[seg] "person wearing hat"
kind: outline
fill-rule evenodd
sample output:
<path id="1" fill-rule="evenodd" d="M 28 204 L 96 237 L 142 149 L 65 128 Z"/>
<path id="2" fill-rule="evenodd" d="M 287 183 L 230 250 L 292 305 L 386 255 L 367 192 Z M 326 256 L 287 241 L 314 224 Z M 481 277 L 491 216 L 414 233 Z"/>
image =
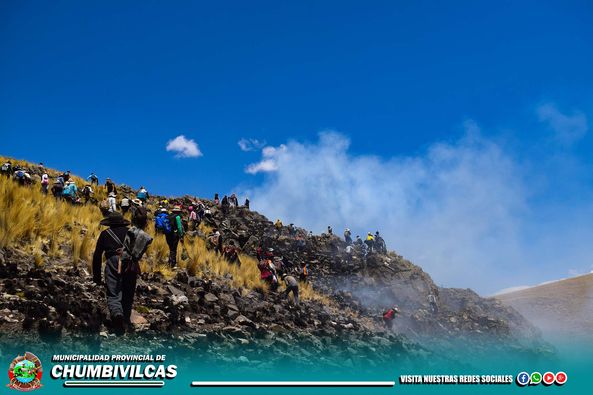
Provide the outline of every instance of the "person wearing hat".
<path id="1" fill-rule="evenodd" d="M 109 212 L 116 212 L 117 210 L 116 196 L 115 192 L 111 192 L 108 194 L 108 198 L 107 200 L 108 202 Z"/>
<path id="2" fill-rule="evenodd" d="M 137 273 L 124 270 L 121 259 L 124 243 L 130 222 L 124 218 L 119 212 L 110 212 L 107 217 L 100 221 L 100 225 L 109 227 L 100 233 L 96 245 L 92 261 L 93 281 L 97 284 L 101 284 L 102 280 L 101 268 L 103 253 L 105 256 L 105 280 L 107 303 L 114 330 L 119 334 L 123 334 L 125 321 L 129 321 L 135 290 Z"/>
<path id="3" fill-rule="evenodd" d="M 171 226 L 171 231 L 165 234 L 167 243 L 169 247 L 169 264 L 171 267 L 175 267 L 177 262 L 177 248 L 180 241 L 183 243 L 184 230 L 182 221 L 181 216 L 182 209 L 179 205 L 175 205 L 171 211 L 173 211 L 169 217 L 169 221 Z"/>
<path id="4" fill-rule="evenodd" d="M 236 264 L 237 266 L 241 266 L 241 263 L 238 255 L 239 251 L 238 247 L 236 245 L 234 240 L 230 240 L 223 250 L 223 255 L 226 260 L 230 263 L 232 264 Z"/>
<path id="5" fill-rule="evenodd" d="M 222 254 L 223 250 L 223 238 L 219 231 L 215 229 L 215 231 L 211 233 L 208 237 L 208 247 L 209 249 L 213 249 L 217 254 Z"/>
<path id="6" fill-rule="evenodd" d="M 138 207 L 142 207 L 143 205 L 142 201 L 139 199 L 135 198 L 131 200 L 132 205 L 131 203 L 130 211 L 132 218 L 133 218 L 135 214 Z"/>
<path id="7" fill-rule="evenodd" d="M 111 193 L 117 194 L 117 192 L 115 184 L 109 177 L 107 177 L 105 182 L 105 186 L 107 189 L 108 194 Z"/>
<path id="8" fill-rule="evenodd" d="M 395 319 L 396 315 L 400 313 L 398 306 L 394 306 L 383 313 L 383 321 L 386 327 L 390 330 L 392 329 L 393 325 L 393 320 Z"/>
<path id="9" fill-rule="evenodd" d="M 346 244 L 347 245 L 351 245 L 352 243 L 352 241 L 351 232 L 349 228 L 346 228 L 344 232 L 344 236 Z"/>

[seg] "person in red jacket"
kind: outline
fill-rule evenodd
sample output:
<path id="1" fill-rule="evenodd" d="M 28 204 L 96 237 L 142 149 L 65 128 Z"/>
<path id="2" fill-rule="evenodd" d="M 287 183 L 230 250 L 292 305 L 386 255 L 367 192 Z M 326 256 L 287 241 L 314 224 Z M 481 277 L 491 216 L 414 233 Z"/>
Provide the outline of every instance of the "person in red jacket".
<path id="1" fill-rule="evenodd" d="M 383 315 L 383 321 L 386 327 L 387 328 L 391 330 L 393 326 L 393 320 L 395 319 L 396 315 L 400 313 L 400 312 L 397 306 L 394 306 L 386 311 Z"/>

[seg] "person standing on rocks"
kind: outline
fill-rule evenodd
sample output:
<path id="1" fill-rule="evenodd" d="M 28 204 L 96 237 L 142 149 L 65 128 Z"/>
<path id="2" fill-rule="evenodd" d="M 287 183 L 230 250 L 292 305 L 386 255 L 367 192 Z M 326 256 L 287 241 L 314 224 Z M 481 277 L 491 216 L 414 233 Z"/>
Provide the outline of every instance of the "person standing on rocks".
<path id="1" fill-rule="evenodd" d="M 276 232 L 276 238 L 279 238 L 282 232 L 283 224 L 281 220 L 279 219 L 277 219 L 274 225 Z"/>
<path id="2" fill-rule="evenodd" d="M 383 320 L 385 327 L 391 330 L 393 326 L 393 322 L 395 318 L 400 312 L 398 307 L 394 306 L 386 311 L 383 315 Z"/>
<path id="3" fill-rule="evenodd" d="M 299 304 L 299 288 L 297 280 L 291 275 L 284 274 L 283 273 L 282 278 L 286 286 L 286 291 L 285 289 L 284 295 L 287 299 L 292 291 L 294 302 L 294 303 L 297 307 Z"/>
<path id="4" fill-rule="evenodd" d="M 166 240 L 169 248 L 169 265 L 172 267 L 176 267 L 177 261 L 177 250 L 179 242 L 183 243 L 184 230 L 182 221 L 181 216 L 182 209 L 179 205 L 175 205 L 169 218 L 170 226 L 170 231 L 167 233 L 165 233 Z"/>
<path id="5" fill-rule="evenodd" d="M 366 246 L 367 245 L 369 253 L 373 253 L 374 245 L 375 240 L 371 232 L 368 232 L 367 237 L 365 241 Z"/>
<path id="6" fill-rule="evenodd" d="M 434 294 L 430 293 L 427 297 L 428 302 L 431 308 L 433 314 L 437 314 L 438 312 L 438 306 L 436 298 Z"/>
<path id="7" fill-rule="evenodd" d="M 225 195 L 222 200 L 221 205 L 222 212 L 225 216 L 228 215 L 230 207 L 230 205 L 228 197 Z"/>
<path id="8" fill-rule="evenodd" d="M 229 204 L 230 202 L 231 207 L 236 208 L 238 207 L 238 201 L 237 197 L 235 193 L 234 193 L 230 196 L 229 200 Z"/>
<path id="9" fill-rule="evenodd" d="M 218 193 L 215 193 L 214 200 L 214 204 L 217 206 L 219 206 L 220 202 L 219 195 Z"/>
<path id="10" fill-rule="evenodd" d="M 214 230 L 209 236 L 208 234 L 208 247 L 209 249 L 213 249 L 217 254 L 222 254 L 223 250 L 223 238 L 221 234 L 218 230 Z"/>
<path id="11" fill-rule="evenodd" d="M 235 264 L 240 267 L 241 263 L 238 255 L 239 251 L 238 247 L 235 244 L 234 240 L 230 240 L 228 244 L 224 247 L 223 251 L 223 255 L 226 260 L 231 264 Z"/>
<path id="12" fill-rule="evenodd" d="M 250 208 L 250 202 L 249 198 L 246 198 L 245 201 L 244 206 L 248 211 Z"/>
<path id="13" fill-rule="evenodd" d="M 352 241 L 351 232 L 349 228 L 346 228 L 344 232 L 344 236 L 347 247 L 348 246 L 352 244 Z"/>

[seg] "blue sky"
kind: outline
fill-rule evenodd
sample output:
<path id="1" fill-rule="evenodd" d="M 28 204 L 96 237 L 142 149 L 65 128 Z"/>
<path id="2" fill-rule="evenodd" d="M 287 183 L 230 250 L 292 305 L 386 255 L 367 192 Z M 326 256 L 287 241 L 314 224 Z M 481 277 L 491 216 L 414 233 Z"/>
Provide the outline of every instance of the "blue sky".
<path id="1" fill-rule="evenodd" d="M 587 237 L 592 234 L 589 199 L 593 196 L 591 137 L 589 131 L 593 109 L 593 11 L 592 2 L 375 2 L 331 1 L 265 2 L 143 2 L 5 1 L 0 4 L 0 112 L 1 154 L 38 161 L 83 175 L 93 170 L 99 175 L 164 194 L 196 194 L 204 197 L 236 190 L 250 196 L 259 210 L 322 231 L 322 223 L 308 215 L 312 206 L 330 214 L 328 220 L 337 229 L 357 222 L 357 232 L 385 228 L 391 246 L 417 261 L 445 285 L 473 286 L 486 293 L 501 287 L 535 282 L 590 270 L 593 258 L 588 252 Z M 519 269 L 516 278 L 501 276 L 494 286 L 475 272 L 471 281 L 462 279 L 475 262 L 493 260 L 482 273 L 496 270 L 500 259 Z M 179 134 L 198 143 L 200 156 L 181 158 L 165 146 Z M 426 188 L 423 183 L 435 185 L 453 174 L 461 173 L 457 194 Z M 493 192 L 473 206 L 452 208 L 448 201 L 464 201 L 469 192 L 475 197 L 492 188 Z M 342 189 L 356 191 L 370 205 L 341 203 L 348 198 L 335 193 Z M 444 241 L 438 236 L 466 220 L 468 225 L 454 232 L 460 239 Z M 282 175 L 296 174 L 305 191 L 289 188 Z M 247 153 L 239 148 L 240 139 L 255 139 L 262 143 Z M 383 174 L 375 191 L 367 189 L 368 174 Z M 453 254 L 461 242 L 476 250 L 467 257 Z M 441 157 L 448 149 L 458 158 L 468 154 L 466 163 Z M 454 259 L 461 264 L 456 272 L 440 270 Z M 418 218 L 416 241 L 404 240 Z M 315 155 L 335 155 L 336 161 L 317 163 Z M 297 172 L 315 163 L 327 172 Z M 384 196 L 380 188 L 394 180 L 400 180 Z M 329 179 L 312 189 L 311 176 Z M 342 178 L 331 166 L 338 166 L 353 177 Z M 326 152 L 328 140 L 344 149 Z M 477 179 L 493 181 L 476 192 Z M 388 217 L 373 213 L 376 207 L 394 214 Z M 351 220 L 353 215 L 368 217 L 366 221 Z M 332 204 L 319 205 L 316 196 Z"/>

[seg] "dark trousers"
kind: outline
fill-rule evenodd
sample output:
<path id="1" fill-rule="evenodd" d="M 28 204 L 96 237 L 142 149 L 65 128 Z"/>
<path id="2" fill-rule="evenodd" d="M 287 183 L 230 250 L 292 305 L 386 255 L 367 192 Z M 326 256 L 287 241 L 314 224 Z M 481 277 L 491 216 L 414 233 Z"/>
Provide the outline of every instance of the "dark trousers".
<path id="1" fill-rule="evenodd" d="M 385 327 L 391 330 L 393 327 L 393 319 L 386 318 L 384 317 L 383 319 Z"/>
<path id="2" fill-rule="evenodd" d="M 169 247 L 169 264 L 172 268 L 176 266 L 176 261 L 178 242 L 179 244 L 179 238 L 177 234 L 173 232 L 166 234 L 166 241 Z"/>
<path id="3" fill-rule="evenodd" d="M 298 305 L 299 303 L 299 291 L 298 286 L 289 286 L 285 291 L 285 297 L 289 298 L 288 297 L 290 292 L 294 293 L 293 294 L 294 301 L 295 305 Z"/>
<path id="4" fill-rule="evenodd" d="M 106 261 L 105 268 L 105 277 L 107 304 L 111 317 L 123 316 L 124 322 L 129 324 L 136 286 L 137 274 L 133 272 L 126 272 L 124 267 L 122 267 L 122 274 L 118 273 L 118 256 L 113 256 Z"/>

